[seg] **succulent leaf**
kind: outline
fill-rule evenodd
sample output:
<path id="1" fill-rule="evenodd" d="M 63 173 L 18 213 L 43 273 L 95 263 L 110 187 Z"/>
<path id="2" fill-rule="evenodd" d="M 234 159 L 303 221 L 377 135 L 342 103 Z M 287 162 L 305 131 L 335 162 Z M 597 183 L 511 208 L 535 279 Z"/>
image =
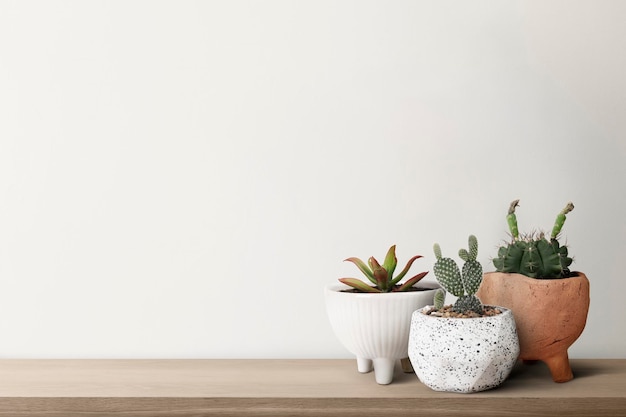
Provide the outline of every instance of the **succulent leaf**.
<path id="1" fill-rule="evenodd" d="M 417 255 L 410 258 L 405 267 L 396 277 L 391 280 L 391 285 L 394 285 L 398 283 L 408 272 L 412 265 L 415 260 L 422 258 L 422 256 L 421 255 Z"/>
<path id="2" fill-rule="evenodd" d="M 382 291 L 371 286 L 360 280 L 355 278 L 342 278 L 338 280 L 343 283 L 360 291 L 365 292 L 379 293 Z"/>
<path id="3" fill-rule="evenodd" d="M 373 256 L 369 258 L 368 259 L 368 264 L 372 271 L 373 273 L 375 269 L 380 266 L 379 262 Z"/>
<path id="4" fill-rule="evenodd" d="M 369 257 L 368 261 L 373 273 L 376 284 L 381 291 L 386 291 L 388 276 L 387 272 L 378 262 L 374 257 Z"/>
<path id="5" fill-rule="evenodd" d="M 386 255 L 385 259 L 383 263 L 383 266 L 387 272 L 389 277 L 392 277 L 396 267 L 397 263 L 397 259 L 395 254 L 395 250 L 396 246 L 394 245 L 389 248 L 389 249 Z"/>
<path id="6" fill-rule="evenodd" d="M 411 287 L 413 286 L 428 274 L 428 271 L 424 272 L 422 272 L 407 280 L 398 288 L 398 291 L 406 291 Z"/>
<path id="7" fill-rule="evenodd" d="M 373 284 L 377 284 L 372 271 L 361 259 L 355 257 L 351 257 L 344 260 L 355 264 L 359 269 Z"/>

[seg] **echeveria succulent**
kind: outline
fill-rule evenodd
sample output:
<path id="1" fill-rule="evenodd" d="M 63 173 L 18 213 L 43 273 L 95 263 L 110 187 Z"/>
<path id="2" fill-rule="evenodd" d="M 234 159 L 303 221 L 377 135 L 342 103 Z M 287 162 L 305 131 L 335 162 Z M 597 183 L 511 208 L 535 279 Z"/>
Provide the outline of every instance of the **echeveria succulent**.
<path id="1" fill-rule="evenodd" d="M 345 260 L 354 263 L 373 285 L 373 286 L 357 278 L 341 278 L 339 281 L 361 292 L 370 292 L 375 293 L 388 292 L 407 291 L 429 273 L 424 271 L 401 283 L 399 282 L 405 277 L 414 261 L 422 257 L 421 255 L 413 256 L 407 263 L 405 267 L 397 276 L 392 277 L 397 265 L 397 260 L 395 252 L 396 246 L 394 245 L 389 248 L 382 266 L 373 256 L 368 259 L 368 265 L 360 259 L 355 257 L 351 257 Z"/>

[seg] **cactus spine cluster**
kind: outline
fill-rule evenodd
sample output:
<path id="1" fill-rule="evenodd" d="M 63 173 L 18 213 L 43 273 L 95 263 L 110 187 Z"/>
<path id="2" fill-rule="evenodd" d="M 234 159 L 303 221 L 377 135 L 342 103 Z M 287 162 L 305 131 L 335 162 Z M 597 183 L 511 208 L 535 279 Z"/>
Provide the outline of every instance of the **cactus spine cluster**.
<path id="1" fill-rule="evenodd" d="M 434 248 L 435 255 L 437 259 L 433 269 L 437 280 L 444 289 L 458 298 L 453 307 L 453 311 L 460 313 L 464 313 L 468 311 L 473 311 L 479 314 L 483 314 L 483 307 L 481 302 L 475 295 L 481 283 L 483 275 L 482 265 L 477 261 L 478 246 L 477 239 L 474 235 L 470 235 L 468 240 L 469 246 L 469 250 L 463 249 L 459 249 L 459 256 L 465 263 L 460 271 L 456 262 L 450 258 L 443 258 L 439 244 L 435 243 Z"/>
<path id="2" fill-rule="evenodd" d="M 519 204 L 519 200 L 514 200 L 510 205 L 507 217 L 507 221 L 511 235 L 512 241 L 506 245 L 499 248 L 497 257 L 492 260 L 497 271 L 508 273 L 519 273 L 532 278 L 543 279 L 553 279 L 564 278 L 570 275 L 569 267 L 573 261 L 568 255 L 568 250 L 566 246 L 561 246 L 557 240 L 566 219 L 566 215 L 574 209 L 574 205 L 570 201 L 557 216 L 548 241 L 543 232 L 538 234 L 533 233 L 520 237 L 515 213 L 515 209 Z"/>

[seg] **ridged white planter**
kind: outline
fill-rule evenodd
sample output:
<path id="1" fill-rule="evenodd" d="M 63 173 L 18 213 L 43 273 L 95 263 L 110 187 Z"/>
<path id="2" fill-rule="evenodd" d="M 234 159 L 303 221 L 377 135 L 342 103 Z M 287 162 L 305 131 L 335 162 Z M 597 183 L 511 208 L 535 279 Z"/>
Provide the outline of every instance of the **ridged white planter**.
<path id="1" fill-rule="evenodd" d="M 417 286 L 427 289 L 422 291 L 386 293 L 361 293 L 341 292 L 351 287 L 339 283 L 325 286 L 325 299 L 330 323 L 337 337 L 346 348 L 357 357 L 357 368 L 359 372 L 366 373 L 374 369 L 376 382 L 380 384 L 388 384 L 392 382 L 396 360 L 408 357 L 408 344 L 411 316 L 416 310 L 433 303 L 434 293 L 439 286 L 435 283 L 421 283 Z"/>
<path id="2" fill-rule="evenodd" d="M 497 387 L 508 377 L 519 355 L 519 346 L 515 322 L 511 310 L 499 306 L 503 313 L 495 316 L 472 318 L 446 318 L 423 314 L 421 310 L 413 313 L 412 318 L 408 350 L 411 363 L 420 381 L 434 390 L 462 393 L 477 392 Z"/>

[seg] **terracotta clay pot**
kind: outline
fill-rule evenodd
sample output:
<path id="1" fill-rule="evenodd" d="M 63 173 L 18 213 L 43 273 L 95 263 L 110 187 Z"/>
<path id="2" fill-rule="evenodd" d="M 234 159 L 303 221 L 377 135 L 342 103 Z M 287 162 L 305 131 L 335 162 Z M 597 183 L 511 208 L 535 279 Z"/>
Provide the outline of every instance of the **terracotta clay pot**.
<path id="1" fill-rule="evenodd" d="M 574 378 L 570 367 L 567 350 L 577 339 L 585 327 L 590 300 L 589 293 L 589 282 L 584 273 L 576 272 L 577 276 L 561 279 L 535 279 L 519 274 L 492 272 L 485 274 L 477 295 L 483 303 L 502 306 L 512 309 L 515 318 L 520 346 L 520 357 L 526 364 L 539 360 L 546 363 L 555 382 L 566 382 Z"/>

